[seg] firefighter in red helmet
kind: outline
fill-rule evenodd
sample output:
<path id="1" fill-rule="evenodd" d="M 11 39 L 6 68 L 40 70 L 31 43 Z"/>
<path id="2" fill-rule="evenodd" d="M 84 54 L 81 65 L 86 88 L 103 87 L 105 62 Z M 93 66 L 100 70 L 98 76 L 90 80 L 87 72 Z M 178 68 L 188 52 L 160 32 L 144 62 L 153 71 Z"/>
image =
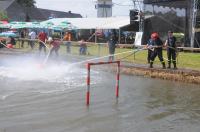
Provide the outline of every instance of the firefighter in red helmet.
<path id="1" fill-rule="evenodd" d="M 152 45 L 150 50 L 152 50 L 151 56 L 150 59 L 150 68 L 153 68 L 153 63 L 157 55 L 159 59 L 162 64 L 162 68 L 164 69 L 166 68 L 165 63 L 163 57 L 162 51 L 163 43 L 159 37 L 158 33 L 154 32 L 156 33 L 152 33 L 151 36 L 151 41 L 152 39 L 151 45 Z"/>

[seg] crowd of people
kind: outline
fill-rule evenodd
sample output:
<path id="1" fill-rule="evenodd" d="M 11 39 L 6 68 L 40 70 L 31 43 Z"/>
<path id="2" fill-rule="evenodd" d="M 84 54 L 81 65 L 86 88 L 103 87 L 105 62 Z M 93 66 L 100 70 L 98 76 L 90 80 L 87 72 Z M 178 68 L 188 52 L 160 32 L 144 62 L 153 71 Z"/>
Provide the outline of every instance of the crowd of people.
<path id="1" fill-rule="evenodd" d="M 60 44 L 62 44 L 63 43 L 66 47 L 66 52 L 67 54 L 71 53 L 71 49 L 72 33 L 69 31 L 65 32 L 63 38 L 59 38 L 61 37 L 57 34 L 46 35 L 48 34 L 43 30 L 37 33 L 33 30 L 27 32 L 27 30 L 21 30 L 21 32 L 19 34 L 19 44 L 20 48 L 25 48 L 24 45 L 26 40 L 28 42 L 28 46 L 33 50 L 37 40 L 39 45 L 38 51 L 39 49 L 39 56 L 43 51 L 45 55 L 47 51 L 47 47 L 49 50 L 51 56 L 54 51 L 56 55 L 57 57 L 59 52 L 58 52 L 60 48 Z M 79 41 L 78 42 L 80 46 L 79 51 L 80 56 L 81 55 L 86 55 L 87 51 L 87 43 L 83 38 Z M 6 48 L 12 48 L 16 45 L 16 41 L 14 37 L 10 36 L 6 41 L 2 40 L 1 39 L 2 44 L 9 45 L 7 44 L 12 45 Z M 2 45 L 0 46 L 3 46 L 2 48 L 5 46 Z"/>

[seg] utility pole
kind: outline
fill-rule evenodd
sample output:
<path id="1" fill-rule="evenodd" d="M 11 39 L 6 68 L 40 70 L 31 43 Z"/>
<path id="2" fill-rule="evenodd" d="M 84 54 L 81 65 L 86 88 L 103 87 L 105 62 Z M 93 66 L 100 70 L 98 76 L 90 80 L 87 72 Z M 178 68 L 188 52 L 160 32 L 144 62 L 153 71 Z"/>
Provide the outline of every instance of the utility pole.
<path id="1" fill-rule="evenodd" d="M 143 0 L 132 0 L 134 7 L 134 9 L 139 11 L 138 15 L 139 19 L 138 22 L 139 20 L 139 32 L 143 32 L 144 30 L 144 11 Z"/>
<path id="2" fill-rule="evenodd" d="M 197 12 L 197 8 L 198 0 L 193 0 L 192 9 L 193 13 L 192 14 L 192 32 L 191 30 L 192 34 L 191 32 L 191 38 L 190 43 L 191 41 L 191 47 L 194 47 L 194 44 L 195 40 L 194 42 L 195 38 L 195 34 L 196 22 Z"/>

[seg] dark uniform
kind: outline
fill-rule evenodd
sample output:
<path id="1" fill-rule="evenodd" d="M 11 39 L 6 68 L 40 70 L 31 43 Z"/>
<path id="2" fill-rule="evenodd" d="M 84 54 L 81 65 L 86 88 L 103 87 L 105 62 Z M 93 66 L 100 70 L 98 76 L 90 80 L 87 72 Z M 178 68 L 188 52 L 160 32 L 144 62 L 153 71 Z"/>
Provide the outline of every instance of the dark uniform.
<path id="1" fill-rule="evenodd" d="M 152 52 L 153 52 L 151 46 L 152 48 L 152 45 L 153 39 L 149 39 L 148 43 L 147 44 L 148 53 L 147 58 L 148 63 L 150 63 L 151 56 Z"/>
<path id="2" fill-rule="evenodd" d="M 168 68 L 171 68 L 171 60 L 173 62 L 174 68 L 174 69 L 178 68 L 176 66 L 176 37 L 172 36 L 173 37 L 168 37 L 167 42 L 167 47 L 168 45 L 167 49 L 168 63 Z"/>
<path id="3" fill-rule="evenodd" d="M 152 48 L 153 53 L 152 51 L 151 55 L 150 64 L 150 68 L 153 68 L 153 63 L 156 57 L 157 55 L 159 59 L 162 64 L 164 70 L 166 68 L 165 65 L 165 64 L 162 53 L 162 49 L 163 43 L 160 39 L 159 37 L 155 39 L 152 41 L 153 50 Z"/>
<path id="4" fill-rule="evenodd" d="M 109 32 L 108 41 L 108 45 L 110 57 L 109 55 L 109 61 L 113 61 L 114 59 L 115 50 L 116 46 L 118 40 L 117 35 L 115 30 L 113 30 L 110 34 Z"/>
<path id="5" fill-rule="evenodd" d="M 21 41 L 21 48 L 25 47 L 24 46 L 24 40 L 23 39 L 25 38 L 25 34 L 24 31 L 21 31 L 21 32 L 20 36 L 22 40 Z"/>

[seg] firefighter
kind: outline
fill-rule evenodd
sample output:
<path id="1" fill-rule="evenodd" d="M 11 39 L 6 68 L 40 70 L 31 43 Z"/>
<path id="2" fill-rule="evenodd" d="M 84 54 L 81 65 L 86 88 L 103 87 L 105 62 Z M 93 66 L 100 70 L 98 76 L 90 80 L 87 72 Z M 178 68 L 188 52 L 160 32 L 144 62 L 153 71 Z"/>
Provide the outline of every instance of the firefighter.
<path id="1" fill-rule="evenodd" d="M 168 31 L 168 37 L 165 43 L 165 45 L 167 48 L 168 63 L 168 67 L 166 68 L 171 68 L 171 61 L 173 63 L 174 67 L 174 69 L 177 69 L 176 62 L 176 38 L 177 37 L 173 36 L 173 32 L 172 31 Z"/>
<path id="2" fill-rule="evenodd" d="M 166 67 L 165 68 L 165 63 L 163 58 L 162 51 L 163 43 L 159 37 L 158 33 L 152 33 L 151 35 L 152 41 L 152 45 L 151 50 L 154 52 L 151 53 L 150 64 L 150 68 L 153 68 L 153 63 L 156 57 L 157 55 L 159 59 L 162 64 L 162 68 L 165 69 Z"/>
<path id="3" fill-rule="evenodd" d="M 147 43 L 146 46 L 148 51 L 147 56 L 147 60 L 149 65 L 150 63 L 151 55 L 153 51 L 152 50 L 153 47 L 152 46 L 153 38 L 150 38 Z"/>

